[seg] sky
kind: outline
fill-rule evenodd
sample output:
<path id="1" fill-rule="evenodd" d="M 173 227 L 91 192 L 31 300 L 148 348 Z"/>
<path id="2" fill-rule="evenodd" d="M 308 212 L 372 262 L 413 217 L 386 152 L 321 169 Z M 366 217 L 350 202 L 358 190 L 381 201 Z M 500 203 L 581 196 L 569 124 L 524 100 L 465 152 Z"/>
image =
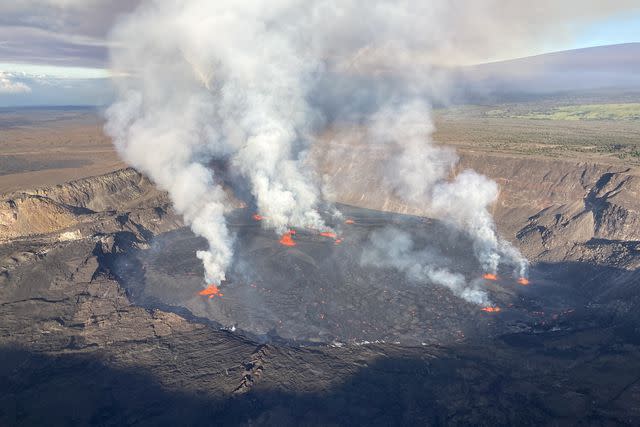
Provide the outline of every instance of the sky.
<path id="1" fill-rule="evenodd" d="M 107 105 L 112 97 L 111 77 L 112 73 L 109 69 L 109 30 L 121 17 L 135 9 L 142 0 L 22 0 L 0 2 L 0 106 L 53 105 Z M 474 62 L 488 62 L 563 50 L 622 43 L 640 42 L 640 1 L 614 0 L 600 0 L 602 5 L 610 5 L 611 12 L 582 19 L 580 3 L 576 3 L 575 17 L 567 17 L 567 30 L 556 35 L 547 35 L 541 42 L 519 47 L 516 51 L 474 58 Z M 511 2 L 522 1 L 524 7 L 531 4 L 529 0 L 507 0 Z"/>
<path id="2" fill-rule="evenodd" d="M 629 13 L 622 13 L 595 22 L 580 29 L 577 33 L 575 39 L 570 41 L 565 47 L 560 50 L 580 48 L 635 42 L 640 42 L 640 10 L 636 10 Z"/>

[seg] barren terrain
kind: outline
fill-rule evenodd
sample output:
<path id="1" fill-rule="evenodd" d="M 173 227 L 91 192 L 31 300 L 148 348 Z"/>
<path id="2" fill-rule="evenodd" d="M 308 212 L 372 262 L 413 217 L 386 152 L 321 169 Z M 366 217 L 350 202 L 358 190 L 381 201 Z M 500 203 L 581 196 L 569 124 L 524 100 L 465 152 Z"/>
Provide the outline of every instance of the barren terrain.
<path id="1" fill-rule="evenodd" d="M 186 230 L 164 194 L 133 169 L 123 169 L 98 127 L 81 124 L 34 125 L 28 135 L 48 142 L 40 151 L 36 138 L 20 148 L 19 116 L 4 120 L 0 135 L 6 156 L 21 156 L 28 166 L 14 167 L 1 177 L 0 236 L 0 349 L 4 362 L 0 368 L 0 425 L 160 424 L 329 425 L 355 424 L 506 425 L 633 425 L 640 423 L 640 230 L 640 175 L 626 153 L 639 144 L 640 128 L 635 120 L 613 126 L 610 121 L 572 122 L 484 116 L 479 112 L 439 114 L 437 140 L 458 147 L 462 167 L 471 167 L 497 181 L 502 188 L 494 213 L 500 233 L 524 252 L 533 264 L 530 286 L 520 286 L 503 271 L 499 281 L 484 284 L 503 310 L 492 314 L 457 302 L 444 289 L 414 289 L 394 272 L 379 270 L 362 279 L 356 257 L 357 243 L 372 230 L 391 223 L 427 237 L 446 233 L 423 206 L 409 206 L 391 196 L 377 173 L 384 165 L 385 151 L 362 143 L 356 131 L 350 138 L 322 138 L 314 155 L 339 207 L 354 223 L 340 226 L 344 241 L 338 245 L 300 230 L 297 247 L 283 247 L 275 234 L 262 230 L 245 204 L 229 203 L 229 219 L 240 236 L 240 249 L 253 260 L 252 281 L 240 267 L 215 299 L 200 295 L 202 267 L 192 254 L 203 243 Z M 39 163 L 56 156 L 55 161 L 80 160 L 89 162 L 78 167 Z M 463 243 L 440 245 L 467 260 Z M 473 275 L 478 267 L 469 261 L 468 271 Z"/>
<path id="2" fill-rule="evenodd" d="M 103 132 L 103 120 L 97 110 L 88 108 L 54 108 L 12 109 L 4 108 L 0 109 L 0 192 L 5 192 L 59 184 L 75 179 L 104 173 L 124 167 L 124 163 L 119 159 L 110 140 Z"/>

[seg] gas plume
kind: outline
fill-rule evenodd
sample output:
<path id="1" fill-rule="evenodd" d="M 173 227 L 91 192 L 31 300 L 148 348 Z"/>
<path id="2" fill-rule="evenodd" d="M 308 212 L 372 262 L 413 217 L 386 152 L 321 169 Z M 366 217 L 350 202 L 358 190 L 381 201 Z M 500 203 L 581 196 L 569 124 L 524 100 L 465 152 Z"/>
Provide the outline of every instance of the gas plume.
<path id="1" fill-rule="evenodd" d="M 395 194 L 411 206 L 428 206 L 431 215 L 467 232 L 474 241 L 474 251 L 484 270 L 493 274 L 496 273 L 501 260 L 516 266 L 516 275 L 527 276 L 527 262 L 517 249 L 498 237 L 493 219 L 489 211 L 490 206 L 497 201 L 498 187 L 496 183 L 472 170 L 464 170 L 455 175 L 458 157 L 452 149 L 434 144 L 431 137 L 434 128 L 430 120 L 429 106 L 419 100 L 412 100 L 399 105 L 387 106 L 371 116 L 368 126 L 368 139 L 375 143 L 391 144 L 396 154 L 392 159 L 385 176 Z"/>
<path id="2" fill-rule="evenodd" d="M 263 225 L 284 234 L 292 226 L 327 229 L 318 212 L 323 187 L 306 155 L 314 134 L 334 121 L 357 120 L 371 128 L 371 139 L 390 139 L 401 148 L 392 162 L 397 169 L 392 179 L 395 190 L 409 201 L 426 204 L 474 237 L 475 252 L 486 270 L 494 272 L 502 256 L 513 260 L 519 253 L 498 239 L 487 207 L 496 200 L 496 184 L 470 170 L 452 175 L 457 158 L 453 151 L 430 144 L 429 96 L 447 94 L 440 77 L 442 67 L 473 62 L 483 58 L 509 55 L 535 42 L 543 43 L 571 33 L 566 17 L 574 23 L 622 10 L 635 2 L 619 2 L 615 5 L 599 1 L 561 2 L 542 0 L 533 9 L 505 0 L 366 1 L 362 0 L 320 1 L 285 0 L 263 1 L 149 0 L 118 22 L 110 38 L 112 70 L 118 98 L 107 112 L 107 129 L 123 158 L 167 190 L 176 208 L 195 233 L 206 238 L 209 250 L 197 253 L 204 263 L 207 281 L 220 283 L 231 261 L 233 240 L 225 224 L 226 195 L 209 162 L 223 160 L 250 190 Z M 432 270 L 425 258 L 421 275 L 457 290 L 439 269 Z M 422 124 L 403 128 L 405 122 Z"/>
<path id="3" fill-rule="evenodd" d="M 370 237 L 370 243 L 363 252 L 361 261 L 365 266 L 390 267 L 398 270 L 406 275 L 409 280 L 419 283 L 430 282 L 447 288 L 459 297 L 469 302 L 488 307 L 490 301 L 486 291 L 479 289 L 477 285 L 467 283 L 466 279 L 462 274 L 453 272 L 444 265 L 442 256 L 429 248 L 421 249 L 415 249 L 412 237 L 407 233 L 391 226 L 382 230 L 374 232 Z"/>

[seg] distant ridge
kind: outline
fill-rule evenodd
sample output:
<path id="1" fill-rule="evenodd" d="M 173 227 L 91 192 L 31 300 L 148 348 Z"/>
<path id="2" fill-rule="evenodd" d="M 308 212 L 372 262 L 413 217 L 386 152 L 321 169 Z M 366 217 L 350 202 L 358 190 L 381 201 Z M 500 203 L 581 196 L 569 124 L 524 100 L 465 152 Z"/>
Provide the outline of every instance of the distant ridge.
<path id="1" fill-rule="evenodd" d="M 528 94 L 541 94 L 611 90 L 619 92 L 640 92 L 640 42 L 601 46 L 562 51 L 509 60 L 480 64 L 462 68 L 453 73 L 454 98 L 473 100 L 485 98 L 495 98 L 501 100 L 514 96 L 520 96 Z"/>
<path id="2" fill-rule="evenodd" d="M 479 64 L 472 67 L 478 69 L 520 69 L 524 67 L 537 67 L 544 66 L 547 70 L 552 68 L 558 71 L 562 70 L 566 71 L 572 69 L 582 69 L 610 71 L 614 70 L 640 73 L 640 42 L 630 43 L 598 46 L 553 52 L 519 58 Z"/>

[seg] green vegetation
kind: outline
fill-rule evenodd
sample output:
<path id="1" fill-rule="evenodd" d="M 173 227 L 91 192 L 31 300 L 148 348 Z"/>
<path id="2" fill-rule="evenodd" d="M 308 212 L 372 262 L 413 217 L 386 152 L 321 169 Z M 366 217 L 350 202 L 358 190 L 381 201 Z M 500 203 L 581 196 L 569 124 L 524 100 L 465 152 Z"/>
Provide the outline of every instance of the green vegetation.
<path id="1" fill-rule="evenodd" d="M 542 100 L 538 102 L 506 103 L 501 104 L 457 106 L 453 108 L 435 110 L 434 118 L 436 129 L 434 140 L 443 144 L 467 149 L 561 158 L 569 158 L 577 160 L 604 159 L 615 162 L 621 161 L 627 165 L 640 165 L 640 103 L 625 103 L 615 100 L 599 102 L 595 100 L 587 102 L 561 103 L 551 100 Z"/>
<path id="2" fill-rule="evenodd" d="M 611 120 L 616 121 L 621 120 L 632 121 L 636 121 L 640 120 L 640 103 L 619 103 L 615 104 L 593 104 L 562 106 L 551 108 L 545 111 L 533 111 L 522 114 L 518 114 L 507 110 L 498 109 L 490 110 L 485 112 L 485 117 L 503 117 L 527 119 L 548 120 L 568 120 L 572 121 L 583 120 Z"/>

